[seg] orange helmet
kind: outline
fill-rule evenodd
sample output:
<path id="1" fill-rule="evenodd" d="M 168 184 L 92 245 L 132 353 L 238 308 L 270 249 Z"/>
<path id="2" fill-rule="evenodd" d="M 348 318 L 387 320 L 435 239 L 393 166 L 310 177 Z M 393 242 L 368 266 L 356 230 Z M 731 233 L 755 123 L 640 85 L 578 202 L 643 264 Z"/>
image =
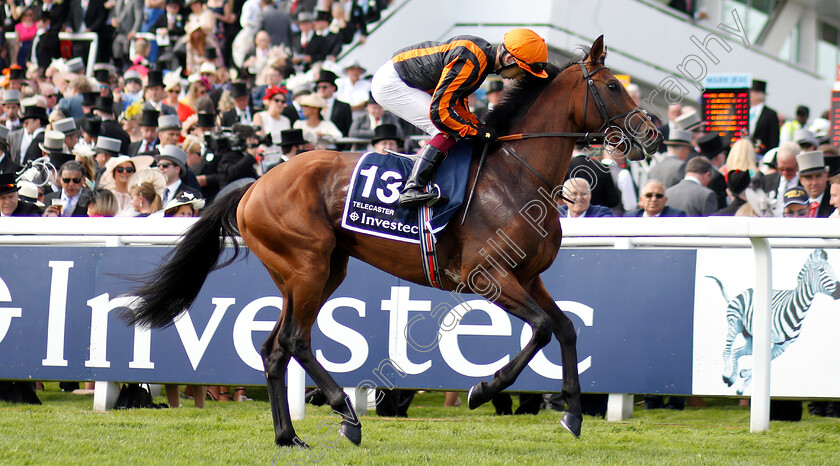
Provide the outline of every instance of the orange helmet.
<path id="1" fill-rule="evenodd" d="M 505 35 L 503 45 L 506 51 L 512 55 L 521 68 L 540 78 L 547 78 L 549 74 L 544 70 L 547 64 L 548 54 L 547 47 L 543 38 L 530 29 L 520 28 L 509 30 Z"/>

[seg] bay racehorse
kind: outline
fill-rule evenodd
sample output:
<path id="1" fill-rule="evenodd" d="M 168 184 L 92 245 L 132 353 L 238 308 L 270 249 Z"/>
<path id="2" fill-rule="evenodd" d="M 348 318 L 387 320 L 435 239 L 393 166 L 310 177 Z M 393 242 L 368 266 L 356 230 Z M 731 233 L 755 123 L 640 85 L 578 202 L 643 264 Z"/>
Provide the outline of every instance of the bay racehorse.
<path id="1" fill-rule="evenodd" d="M 490 115 L 487 122 L 505 136 L 487 150 L 486 165 L 477 181 L 474 201 L 461 225 L 459 211 L 448 227 L 438 234 L 437 247 L 443 289 L 477 292 L 531 326 L 534 334 L 527 345 L 488 381 L 473 386 L 467 395 L 472 410 L 512 384 L 535 354 L 555 336 L 562 349 L 562 396 L 567 406 L 561 422 L 575 437 L 580 435 L 582 418 L 574 326 L 544 286 L 539 275 L 553 263 L 560 245 L 561 234 L 556 205 L 575 141 L 586 133 L 599 133 L 634 161 L 654 152 L 663 138 L 604 63 L 603 37 L 599 37 L 583 57 L 561 68 L 549 65 L 549 79 L 526 78 L 507 91 L 503 101 Z M 320 387 L 334 411 L 342 416 L 339 432 L 356 445 L 361 442 L 361 425 L 347 396 L 313 355 L 309 335 L 321 307 L 344 279 L 351 256 L 405 280 L 427 286 L 418 245 L 355 233 L 340 227 L 351 172 L 360 154 L 313 150 L 281 164 L 252 184 L 215 201 L 190 229 L 165 262 L 134 295 L 138 298 L 124 316 L 129 323 L 156 327 L 167 326 L 193 303 L 209 272 L 232 262 L 217 263 L 228 240 L 240 235 L 251 252 L 261 260 L 284 298 L 282 314 L 261 349 L 275 429 L 275 441 L 279 446 L 300 445 L 290 418 L 285 380 L 288 363 L 293 356 Z M 473 180 L 480 163 L 472 161 L 469 180 Z"/>

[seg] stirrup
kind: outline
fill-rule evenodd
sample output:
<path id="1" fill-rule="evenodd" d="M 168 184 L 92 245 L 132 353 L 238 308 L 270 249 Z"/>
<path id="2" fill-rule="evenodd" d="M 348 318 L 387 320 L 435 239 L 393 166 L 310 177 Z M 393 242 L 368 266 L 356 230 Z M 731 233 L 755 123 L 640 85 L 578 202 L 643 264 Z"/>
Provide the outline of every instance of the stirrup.
<path id="1" fill-rule="evenodd" d="M 428 191 L 424 192 L 420 191 L 419 187 L 407 190 L 400 194 L 399 205 L 404 208 L 412 208 L 424 205 L 433 206 L 441 202 L 448 201 L 448 198 L 442 194 L 440 187 L 434 183 Z"/>

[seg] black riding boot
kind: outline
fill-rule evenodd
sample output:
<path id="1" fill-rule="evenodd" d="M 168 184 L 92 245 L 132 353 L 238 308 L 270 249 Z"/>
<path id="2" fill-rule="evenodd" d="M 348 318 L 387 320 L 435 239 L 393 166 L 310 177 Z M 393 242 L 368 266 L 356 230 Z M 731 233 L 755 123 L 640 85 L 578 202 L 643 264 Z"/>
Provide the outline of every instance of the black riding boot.
<path id="1" fill-rule="evenodd" d="M 399 205 L 405 208 L 411 208 L 432 202 L 431 205 L 443 199 L 439 193 L 429 192 L 422 191 L 431 179 L 437 166 L 445 157 L 446 155 L 427 143 L 420 151 L 399 198 Z"/>

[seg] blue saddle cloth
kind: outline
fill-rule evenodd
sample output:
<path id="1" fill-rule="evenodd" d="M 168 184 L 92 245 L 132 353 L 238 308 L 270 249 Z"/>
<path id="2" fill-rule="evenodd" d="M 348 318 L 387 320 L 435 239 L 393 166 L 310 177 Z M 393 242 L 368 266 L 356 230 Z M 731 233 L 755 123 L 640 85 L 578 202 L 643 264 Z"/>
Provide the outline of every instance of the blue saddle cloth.
<path id="1" fill-rule="evenodd" d="M 352 173 L 342 219 L 342 227 L 349 230 L 404 242 L 419 243 L 422 230 L 419 220 L 419 208 L 405 209 L 398 205 L 399 194 L 413 165 L 413 160 L 395 155 L 369 152 L 361 156 Z M 461 140 L 450 150 L 446 159 L 437 168 L 433 182 L 437 184 L 448 201 L 440 202 L 432 207 L 431 232 L 435 234 L 442 230 L 463 202 L 465 196 L 472 153 L 472 142 L 468 140 Z"/>

